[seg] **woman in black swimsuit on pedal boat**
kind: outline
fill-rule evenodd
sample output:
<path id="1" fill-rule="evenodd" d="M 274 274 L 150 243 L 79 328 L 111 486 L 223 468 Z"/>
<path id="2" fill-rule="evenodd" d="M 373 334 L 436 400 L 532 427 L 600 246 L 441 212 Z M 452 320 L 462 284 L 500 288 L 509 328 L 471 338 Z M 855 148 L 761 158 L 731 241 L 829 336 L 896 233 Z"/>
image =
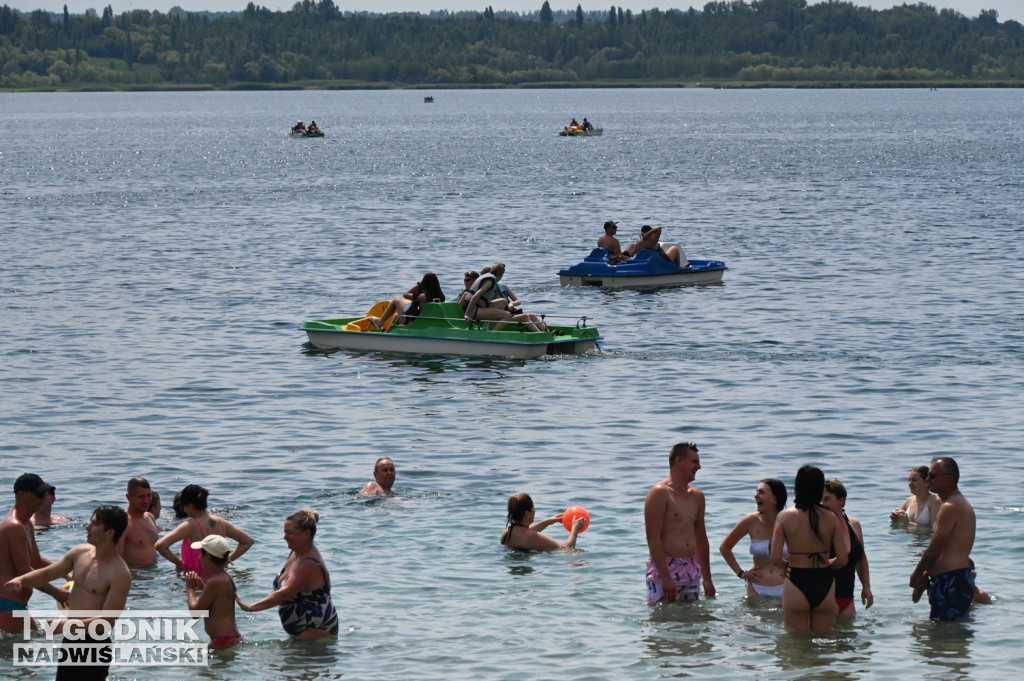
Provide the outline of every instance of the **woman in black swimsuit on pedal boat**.
<path id="1" fill-rule="evenodd" d="M 806 464 L 797 471 L 794 489 L 794 507 L 780 512 L 776 520 L 771 547 L 773 564 L 786 569 L 787 577 L 783 590 L 783 612 L 785 624 L 793 630 L 802 632 L 811 631 L 817 632 L 830 630 L 836 617 L 833 570 L 846 564 L 850 547 L 849 535 L 841 519 L 821 505 L 825 477 L 822 470 Z M 786 543 L 789 549 L 788 563 L 782 556 L 782 547 Z M 828 558 L 832 548 L 836 554 L 835 558 Z"/>

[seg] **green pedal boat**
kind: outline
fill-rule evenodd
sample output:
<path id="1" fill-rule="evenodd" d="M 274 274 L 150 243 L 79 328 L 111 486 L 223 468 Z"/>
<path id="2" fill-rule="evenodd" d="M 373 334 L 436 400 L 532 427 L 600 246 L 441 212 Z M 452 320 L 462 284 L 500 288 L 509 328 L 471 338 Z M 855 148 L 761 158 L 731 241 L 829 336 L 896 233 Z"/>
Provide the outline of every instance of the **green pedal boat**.
<path id="1" fill-rule="evenodd" d="M 426 303 L 420 314 L 404 323 L 394 322 L 380 331 L 371 323 L 369 317 L 381 315 L 389 301 L 380 301 L 363 317 L 306 321 L 301 327 L 307 334 L 310 344 L 320 350 L 351 350 L 438 355 L 489 356 L 531 358 L 551 354 L 581 354 L 595 349 L 601 337 L 596 327 L 587 327 L 587 317 L 577 318 L 574 326 L 548 325 L 548 332 L 531 332 L 518 322 L 511 322 L 497 329 L 497 323 L 484 321 L 470 323 L 465 321 L 462 307 L 456 302 Z"/>

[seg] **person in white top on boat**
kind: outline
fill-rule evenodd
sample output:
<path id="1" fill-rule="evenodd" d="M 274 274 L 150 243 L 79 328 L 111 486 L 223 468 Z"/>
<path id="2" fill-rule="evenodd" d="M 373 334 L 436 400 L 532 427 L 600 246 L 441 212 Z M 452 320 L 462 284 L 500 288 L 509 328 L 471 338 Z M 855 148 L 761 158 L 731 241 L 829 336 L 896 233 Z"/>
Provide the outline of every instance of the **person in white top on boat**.
<path id="1" fill-rule="evenodd" d="M 640 237 L 637 242 L 630 245 L 624 252 L 634 257 L 640 250 L 647 249 L 656 250 L 662 257 L 675 263 L 677 267 L 683 268 L 691 266 L 689 262 L 682 263 L 682 254 L 678 246 L 673 245 L 664 250 L 659 243 L 663 228 L 661 226 L 655 227 L 648 225 L 642 225 Z"/>
<path id="2" fill-rule="evenodd" d="M 926 529 L 931 527 L 941 505 L 940 498 L 930 493 L 927 476 L 929 471 L 927 466 L 922 465 L 911 469 L 908 479 L 908 486 L 912 494 L 898 507 L 892 510 L 890 514 L 890 520 L 894 523 L 908 523 L 913 527 Z"/>
<path id="3" fill-rule="evenodd" d="M 472 295 L 466 307 L 465 320 L 470 323 L 480 320 L 495 321 L 494 329 L 501 329 L 515 322 L 523 322 L 529 331 L 539 332 L 547 331 L 547 326 L 534 315 L 529 315 L 524 313 L 513 315 L 506 308 L 507 302 L 504 298 L 494 299 L 494 293 L 497 289 L 497 282 L 504 273 L 506 267 L 501 262 L 483 270 L 481 275 L 470 287 Z"/>
<path id="4" fill-rule="evenodd" d="M 393 496 L 392 488 L 396 478 L 396 468 L 392 459 L 388 457 L 382 457 L 376 461 L 373 474 L 375 479 L 367 483 L 360 492 L 358 496 Z"/>

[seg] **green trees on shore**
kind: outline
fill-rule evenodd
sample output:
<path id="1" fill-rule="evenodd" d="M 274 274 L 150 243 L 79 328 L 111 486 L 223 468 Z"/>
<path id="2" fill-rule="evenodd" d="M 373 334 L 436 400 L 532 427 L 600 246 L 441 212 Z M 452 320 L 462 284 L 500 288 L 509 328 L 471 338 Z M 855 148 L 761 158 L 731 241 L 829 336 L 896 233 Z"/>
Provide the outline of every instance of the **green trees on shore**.
<path id="1" fill-rule="evenodd" d="M 596 11 L 553 12 L 547 1 L 532 14 L 496 13 L 490 6 L 478 13 L 378 14 L 344 12 L 331 0 L 300 0 L 288 12 L 273 12 L 250 2 L 242 12 L 216 14 L 135 10 L 115 16 L 111 7 L 78 15 L 49 13 L 39 10 L 26 14 L 0 6 L 0 88 L 165 87 L 268 87 L 316 85 L 331 87 L 576 85 L 581 84 L 671 84 L 689 81 L 727 81 L 743 83 L 872 83 L 899 82 L 1024 83 L 1024 26 L 1015 21 L 999 22 L 996 11 L 983 11 L 976 19 L 921 3 L 878 11 L 835 0 L 808 6 L 804 0 L 712 1 L 700 11 L 650 10 L 636 14 L 618 7 Z"/>

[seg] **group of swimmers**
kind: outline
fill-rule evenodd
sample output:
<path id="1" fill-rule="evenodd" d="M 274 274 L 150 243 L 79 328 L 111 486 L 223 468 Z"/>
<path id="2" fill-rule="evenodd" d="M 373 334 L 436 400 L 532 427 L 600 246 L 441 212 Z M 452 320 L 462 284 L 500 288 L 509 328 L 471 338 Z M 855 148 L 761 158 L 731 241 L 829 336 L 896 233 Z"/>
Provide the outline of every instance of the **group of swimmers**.
<path id="1" fill-rule="evenodd" d="M 210 491 L 196 484 L 186 485 L 174 498 L 175 517 L 183 521 L 160 538 L 150 484 L 144 477 L 133 477 L 127 482 L 126 509 L 113 505 L 97 506 L 87 526 L 87 543 L 73 547 L 61 558 L 52 562 L 41 556 L 35 540 L 33 519 L 55 495 L 55 489 L 36 474 L 24 473 L 14 483 L 15 505 L 0 526 L 0 631 L 22 632 L 28 603 L 34 588 L 43 591 L 74 611 L 99 610 L 124 611 L 132 581 L 131 567 L 153 566 L 162 555 L 184 576 L 188 610 L 206 610 L 204 626 L 212 647 L 229 648 L 244 640 L 235 623 L 235 605 L 249 613 L 277 607 L 282 628 L 297 640 L 336 635 L 340 624 L 332 601 L 330 574 L 314 541 L 320 514 L 307 508 L 291 514 L 284 520 L 284 540 L 289 550 L 288 558 L 273 582 L 273 592 L 251 603 L 241 599 L 225 566 L 239 559 L 255 544 L 251 536 L 233 523 L 206 510 Z M 59 668 L 58 678 L 106 678 L 107 666 Z M 75 638 L 80 632 L 69 629 L 75 626 L 89 627 L 94 619 L 105 619 L 111 626 L 116 617 L 63 620 L 56 631 Z M 47 507 L 50 524 L 68 520 L 53 515 Z M 391 480 L 383 479 L 389 493 L 395 469 L 391 462 Z M 64 587 L 53 586 L 52 581 L 70 579 Z M 100 638 L 86 642 L 104 644 L 111 640 Z M 179 556 L 170 549 L 180 542 Z M 377 470 L 387 466 L 378 460 Z"/>
<path id="2" fill-rule="evenodd" d="M 503 263 L 497 262 L 478 271 L 473 270 L 467 271 L 464 276 L 465 288 L 456 299 L 464 313 L 465 320 L 470 323 L 481 321 L 489 322 L 492 328 L 499 329 L 512 324 L 520 324 L 529 331 L 538 332 L 548 331 L 548 327 L 537 314 L 523 312 L 521 300 L 510 288 L 500 282 L 507 268 Z M 427 302 L 445 302 L 446 298 L 436 274 L 429 272 L 403 294 L 394 296 L 379 316 L 371 315 L 367 319 L 378 331 L 387 331 L 394 324 L 405 324 L 417 317 Z"/>
<path id="3" fill-rule="evenodd" d="M 874 603 L 862 528 L 859 521 L 846 515 L 847 490 L 839 479 L 828 478 L 814 465 L 799 468 L 794 482 L 794 506 L 786 509 L 787 491 L 785 484 L 774 477 L 761 480 L 754 493 L 756 510 L 742 517 L 719 545 L 720 553 L 733 572 L 746 583 L 747 596 L 781 599 L 785 625 L 795 631 L 824 631 L 830 629 L 837 617 L 848 619 L 855 615 L 855 577 L 861 581 L 860 600 L 866 609 Z M 929 466 L 912 469 L 908 482 L 912 495 L 890 514 L 891 521 L 936 531 L 910 580 L 914 603 L 928 590 L 932 620 L 961 620 L 967 617 L 971 603 L 992 603 L 990 596 L 974 584 L 974 564 L 969 556 L 974 540 L 974 512 L 957 488 L 959 469 L 951 457 L 936 457 Z M 670 476 L 652 487 L 645 502 L 645 525 L 650 554 L 647 564 L 648 605 L 698 600 L 702 586 L 706 597 L 717 594 L 710 572 L 710 549 L 705 528 L 703 491 L 691 484 L 701 467 L 697 447 L 693 443 L 678 443 L 669 455 Z M 562 520 L 562 513 L 536 522 L 533 502 L 528 494 L 516 494 L 508 499 L 506 525 L 499 542 L 517 550 L 544 550 L 574 547 L 583 522 L 578 518 L 569 528 L 569 537 L 562 543 L 542 533 L 545 528 Z M 744 570 L 732 550 L 742 537 L 749 536 L 753 567 Z"/>

